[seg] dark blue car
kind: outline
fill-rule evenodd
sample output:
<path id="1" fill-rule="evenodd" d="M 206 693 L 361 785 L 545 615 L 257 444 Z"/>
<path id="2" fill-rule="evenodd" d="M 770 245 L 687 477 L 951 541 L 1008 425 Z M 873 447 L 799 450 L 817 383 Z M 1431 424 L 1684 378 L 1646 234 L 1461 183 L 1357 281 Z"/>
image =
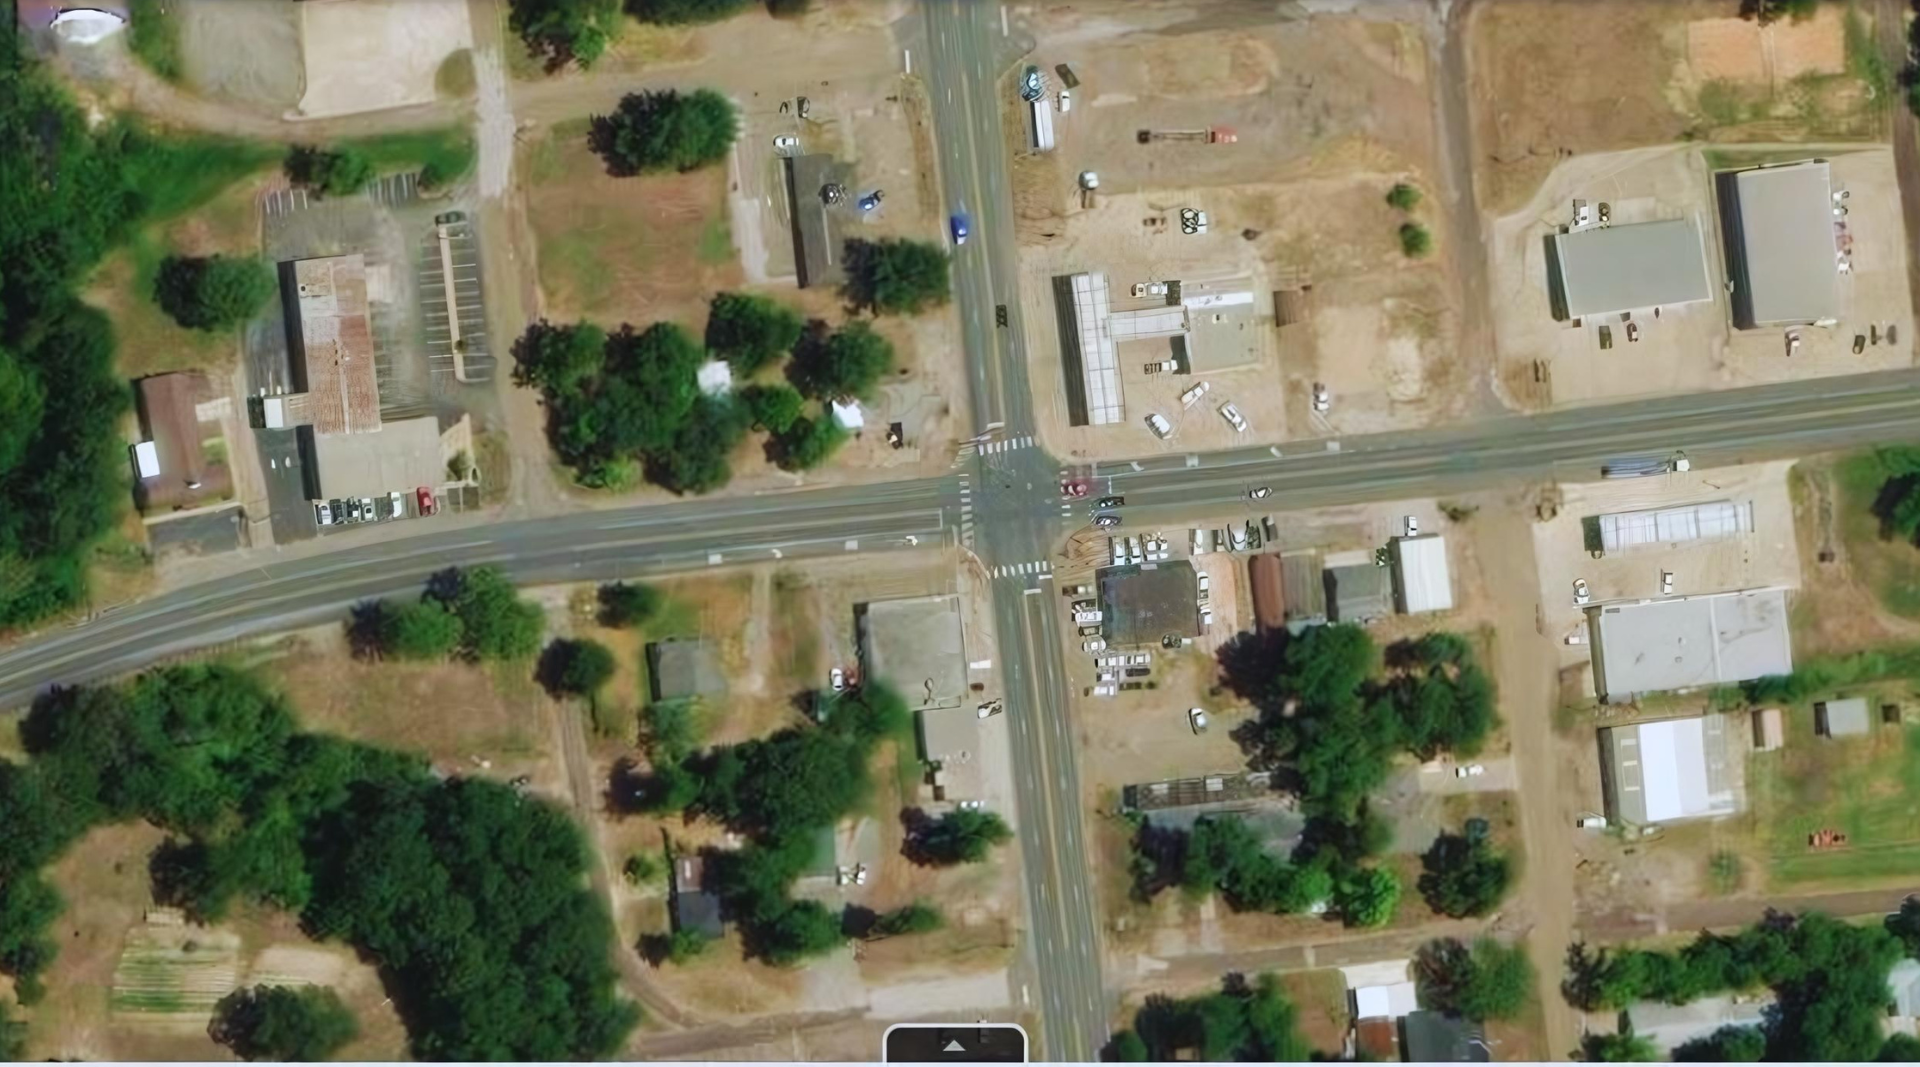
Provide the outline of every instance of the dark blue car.
<path id="1" fill-rule="evenodd" d="M 965 213 L 961 212 L 951 216 L 950 223 L 953 239 L 956 245 L 964 245 L 969 234 L 969 219 Z"/>

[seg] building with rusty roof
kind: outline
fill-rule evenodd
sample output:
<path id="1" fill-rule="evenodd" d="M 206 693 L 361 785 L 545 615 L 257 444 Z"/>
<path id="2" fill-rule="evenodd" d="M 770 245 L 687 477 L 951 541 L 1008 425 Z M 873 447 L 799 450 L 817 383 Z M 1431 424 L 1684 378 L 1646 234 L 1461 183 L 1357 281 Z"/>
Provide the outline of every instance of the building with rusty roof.
<path id="1" fill-rule="evenodd" d="M 294 315 L 288 315 L 290 350 L 297 354 L 293 368 L 305 397 L 304 416 L 316 435 L 374 432 L 381 428 L 380 405 L 368 304 L 365 261 L 360 253 L 282 263 L 281 280 Z"/>

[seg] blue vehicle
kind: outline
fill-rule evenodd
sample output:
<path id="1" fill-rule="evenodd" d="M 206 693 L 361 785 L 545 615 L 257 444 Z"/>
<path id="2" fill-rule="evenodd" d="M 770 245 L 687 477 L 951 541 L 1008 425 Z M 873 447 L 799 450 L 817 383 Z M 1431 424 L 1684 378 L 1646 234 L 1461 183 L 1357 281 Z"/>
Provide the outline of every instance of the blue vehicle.
<path id="1" fill-rule="evenodd" d="M 964 245 L 969 234 L 969 220 L 966 213 L 962 212 L 953 215 L 950 220 L 951 231 L 956 245 Z"/>

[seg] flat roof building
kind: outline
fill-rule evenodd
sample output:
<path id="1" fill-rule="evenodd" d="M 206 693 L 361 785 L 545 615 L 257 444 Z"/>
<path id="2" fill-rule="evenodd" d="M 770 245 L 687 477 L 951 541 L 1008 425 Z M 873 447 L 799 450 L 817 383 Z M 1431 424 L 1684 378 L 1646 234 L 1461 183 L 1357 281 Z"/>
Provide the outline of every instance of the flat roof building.
<path id="1" fill-rule="evenodd" d="M 1118 647 L 1157 644 L 1166 634 L 1188 637 L 1199 635 L 1197 581 L 1192 564 L 1183 559 L 1140 566 L 1109 567 L 1098 572 L 1099 605 L 1104 614 L 1103 627 L 1108 640 Z"/>
<path id="2" fill-rule="evenodd" d="M 441 430 L 435 415 L 386 422 L 371 433 L 321 434 L 317 427 L 300 429 L 304 438 L 310 434 L 311 459 L 304 472 L 313 500 L 387 496 L 392 491 L 411 493 L 421 486 L 435 487 L 443 483 L 448 462 L 443 454 Z"/>
<path id="3" fill-rule="evenodd" d="M 1594 607 L 1587 610 L 1596 693 L 1604 703 L 1629 701 L 1635 694 L 1729 684 L 1792 671 L 1792 660 L 1785 591 L 1775 589 L 1731 592 Z"/>
<path id="4" fill-rule="evenodd" d="M 1080 273 L 1055 278 L 1055 297 L 1063 358 L 1067 365 L 1069 421 L 1076 425 L 1105 425 L 1124 421 L 1124 408 L 1111 315 L 1111 301 L 1108 280 L 1104 273 Z"/>
<path id="5" fill-rule="evenodd" d="M 1396 605 L 1401 612 L 1410 614 L 1451 610 L 1453 602 L 1449 564 L 1444 538 L 1438 534 L 1427 534 L 1422 536 L 1393 538 L 1392 552 Z"/>
<path id="6" fill-rule="evenodd" d="M 708 643 L 698 639 L 673 638 L 650 643 L 646 649 L 650 687 L 654 701 L 663 701 L 724 694 L 726 686 L 713 649 Z"/>
<path id="7" fill-rule="evenodd" d="M 1870 714 L 1868 702 L 1863 696 L 1844 699 L 1820 702 L 1815 705 L 1816 732 L 1823 737 L 1864 736 L 1870 732 Z"/>
<path id="8" fill-rule="evenodd" d="M 852 167 L 830 155 L 817 153 L 784 158 L 784 165 L 798 286 L 802 288 L 840 284 L 846 277 L 840 233 L 841 204 L 828 204 L 824 193 L 829 186 L 838 186 L 842 191 L 842 204 L 851 196 Z"/>
<path id="9" fill-rule="evenodd" d="M 1287 622 L 1305 625 L 1326 623 L 1327 619 L 1327 583 L 1321 556 L 1319 552 L 1296 552 L 1281 557 L 1282 586 L 1285 602 L 1285 614 Z"/>
<path id="10" fill-rule="evenodd" d="M 1714 501 L 1667 508 L 1600 515 L 1597 520 L 1602 550 L 1608 553 L 1618 553 L 1642 547 L 1727 539 L 1754 531 L 1753 502 Z"/>
<path id="11" fill-rule="evenodd" d="M 156 375 L 140 379 L 135 384 L 138 414 L 146 441 L 136 448 L 135 501 L 144 512 L 185 508 L 230 495 L 230 476 L 225 463 L 210 462 L 206 456 L 205 441 L 222 436 L 217 420 L 202 418 L 203 408 L 226 401 L 213 401 L 206 376 L 191 372 Z"/>
<path id="12" fill-rule="evenodd" d="M 1260 630 L 1275 630 L 1281 628 L 1286 620 L 1286 604 L 1282 579 L 1281 558 L 1273 554 L 1261 554 L 1253 557 L 1248 563 L 1252 589 L 1255 623 Z"/>
<path id="13" fill-rule="evenodd" d="M 1597 732 L 1603 754 L 1602 787 L 1610 818 L 1639 825 L 1731 814 L 1740 808 L 1734 781 L 1728 716 L 1715 715 L 1606 727 Z"/>
<path id="14" fill-rule="evenodd" d="M 316 435 L 373 432 L 382 427 L 372 333 L 369 316 L 365 260 L 360 253 L 282 263 L 281 284 L 294 313 L 287 320 L 301 392 L 307 393 L 306 418 Z"/>
<path id="15" fill-rule="evenodd" d="M 1386 568 L 1368 562 L 1346 565 L 1328 566 L 1325 572 L 1326 601 L 1331 609 L 1329 620 L 1342 623 L 1363 623 L 1383 618 L 1391 614 L 1391 581 Z"/>
<path id="16" fill-rule="evenodd" d="M 890 684 L 912 709 L 958 708 L 967 694 L 960 598 L 955 594 L 865 603 L 857 614 L 868 674 Z"/>
<path id="17" fill-rule="evenodd" d="M 1557 318 L 1572 319 L 1684 305 L 1710 300 L 1712 293 L 1700 230 L 1692 219 L 1673 219 L 1627 225 L 1592 227 L 1552 236 L 1551 285 Z"/>
<path id="18" fill-rule="evenodd" d="M 935 800 L 948 801 L 979 799 L 984 789 L 984 769 L 981 763 L 980 719 L 974 709 L 949 708 L 922 710 L 918 717 L 922 759 L 931 765 Z"/>
<path id="19" fill-rule="evenodd" d="M 1828 161 L 1817 159 L 1726 173 L 1716 176 L 1735 327 L 1756 328 L 1833 322 L 1838 316 L 1837 276 L 1840 262 Z"/>

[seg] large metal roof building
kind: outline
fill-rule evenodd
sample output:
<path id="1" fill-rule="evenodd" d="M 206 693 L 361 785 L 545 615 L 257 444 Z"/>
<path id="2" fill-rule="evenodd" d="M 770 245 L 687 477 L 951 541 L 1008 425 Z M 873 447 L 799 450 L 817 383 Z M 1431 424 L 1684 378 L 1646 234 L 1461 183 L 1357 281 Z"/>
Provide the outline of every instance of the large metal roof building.
<path id="1" fill-rule="evenodd" d="M 1690 219 L 1675 219 L 1617 226 L 1591 227 L 1555 235 L 1552 240 L 1555 308 L 1560 318 L 1579 318 L 1688 304 L 1711 299 L 1711 288 L 1699 227 Z"/>
<path id="2" fill-rule="evenodd" d="M 1714 715 L 1633 724 L 1599 730 L 1599 739 L 1606 758 L 1603 768 L 1603 794 L 1612 818 L 1637 825 L 1730 814 L 1739 809 L 1738 797 L 1732 782 L 1727 716 Z"/>
<path id="3" fill-rule="evenodd" d="M 1716 181 L 1731 284 L 1734 324 L 1741 329 L 1829 322 L 1838 317 L 1836 232 L 1829 166 L 1823 159 L 1720 174 Z"/>
<path id="4" fill-rule="evenodd" d="M 1791 673 L 1792 661 L 1785 591 L 1773 589 L 1721 593 L 1598 606 L 1587 610 L 1596 693 L 1604 703 L 1629 701 L 1635 694 L 1733 683 L 1770 675 Z"/>

